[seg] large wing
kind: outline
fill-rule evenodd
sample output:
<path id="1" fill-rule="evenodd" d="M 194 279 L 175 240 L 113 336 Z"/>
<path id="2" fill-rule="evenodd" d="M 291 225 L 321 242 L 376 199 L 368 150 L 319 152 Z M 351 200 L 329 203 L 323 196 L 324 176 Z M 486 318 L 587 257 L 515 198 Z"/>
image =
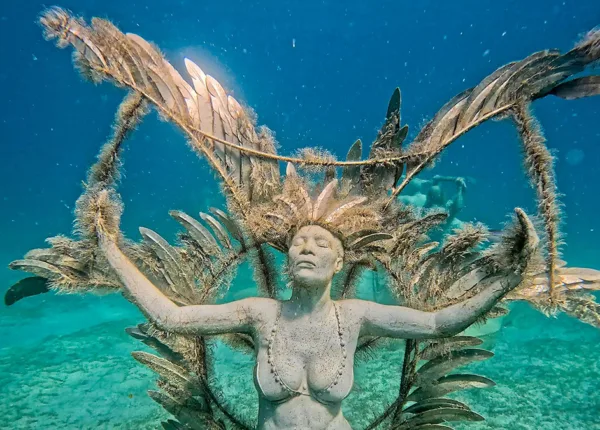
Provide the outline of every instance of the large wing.
<path id="1" fill-rule="evenodd" d="M 189 59 L 184 62 L 192 84 L 187 83 L 171 64 L 167 62 L 157 48 L 136 34 L 124 34 L 108 21 L 94 18 L 90 25 L 59 8 L 51 8 L 43 14 L 40 21 L 48 39 L 56 38 L 59 46 L 72 45 L 75 49 L 75 62 L 84 75 L 94 80 L 110 79 L 120 86 L 128 87 L 141 94 L 152 103 L 159 113 L 181 128 L 186 133 L 192 146 L 207 159 L 210 165 L 220 177 L 236 210 L 243 213 L 247 208 L 248 202 L 259 197 L 269 197 L 269 191 L 275 188 L 280 180 L 276 161 L 261 159 L 251 159 L 251 150 L 274 155 L 275 149 L 270 133 L 257 133 L 250 117 L 235 99 L 227 94 L 220 84 Z M 252 183 L 261 185 L 253 190 Z"/>
<path id="2" fill-rule="evenodd" d="M 172 211 L 171 216 L 184 227 L 185 232 L 181 234 L 181 246 L 173 246 L 157 233 L 147 228 L 140 229 L 143 240 L 139 245 L 123 238 L 119 228 L 121 205 L 116 189 L 121 164 L 120 157 L 125 139 L 140 121 L 145 111 L 145 100 L 139 93 L 130 93 L 122 103 L 116 116 L 113 136 L 102 148 L 95 164 L 90 168 L 84 190 L 76 204 L 75 240 L 61 236 L 49 239 L 50 248 L 31 250 L 25 257 L 10 264 L 11 269 L 27 271 L 37 276 L 18 283 L 7 297 L 7 303 L 11 304 L 24 297 L 45 292 L 50 288 L 61 292 L 108 291 L 117 291 L 121 289 L 121 283 L 98 248 L 97 242 L 99 222 L 105 231 L 114 236 L 123 250 L 152 282 L 171 300 L 181 305 L 206 303 L 211 301 L 221 286 L 227 286 L 239 264 L 251 253 L 257 252 L 251 239 L 244 235 L 235 218 L 218 209 L 211 209 L 212 214 L 200 213 L 201 221 L 180 211 Z M 272 295 L 274 279 L 263 284 L 265 294 Z"/>
<path id="3" fill-rule="evenodd" d="M 523 60 L 502 66 L 475 87 L 459 94 L 449 101 L 420 132 L 405 153 L 410 157 L 405 177 L 401 184 L 393 190 L 390 202 L 404 189 L 413 178 L 434 161 L 443 150 L 460 136 L 489 119 L 503 116 L 512 118 L 521 138 L 526 168 L 537 194 L 539 211 L 545 222 L 546 263 L 549 271 L 550 298 L 555 306 L 558 302 L 558 292 L 554 287 L 557 282 L 556 275 L 557 262 L 559 258 L 559 231 L 560 213 L 557 199 L 552 156 L 546 145 L 541 129 L 529 108 L 531 101 L 552 94 L 568 99 L 584 97 L 598 94 L 598 77 L 565 81 L 570 77 L 581 72 L 589 65 L 597 62 L 600 57 L 600 31 L 596 30 L 589 33 L 584 40 L 573 49 L 563 55 L 553 50 L 542 51 L 529 56 Z"/>
<path id="4" fill-rule="evenodd" d="M 421 130 L 406 152 L 412 157 L 412 165 L 408 166 L 406 178 L 398 189 L 403 189 L 410 180 L 437 157 L 448 145 L 473 128 L 488 120 L 510 112 L 516 105 L 528 103 L 539 98 L 552 94 L 566 98 L 575 98 L 597 94 L 597 78 L 589 78 L 583 81 L 576 80 L 569 85 L 561 84 L 570 77 L 582 71 L 588 66 L 598 61 L 600 57 L 600 31 L 596 30 L 589 33 L 583 41 L 565 54 L 561 54 L 555 50 L 546 50 L 535 53 L 520 61 L 510 63 L 501 67 L 484 79 L 475 87 L 462 92 L 445 104 L 432 119 Z"/>

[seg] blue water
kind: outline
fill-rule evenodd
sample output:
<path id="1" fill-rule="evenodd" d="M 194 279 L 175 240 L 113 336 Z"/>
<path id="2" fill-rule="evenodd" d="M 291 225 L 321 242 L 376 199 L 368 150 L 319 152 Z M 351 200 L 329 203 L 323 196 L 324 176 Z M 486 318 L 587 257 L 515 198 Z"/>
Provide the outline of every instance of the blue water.
<path id="1" fill-rule="evenodd" d="M 343 2 L 339 1 L 251 1 L 201 2 L 188 0 L 135 2 L 80 0 L 59 4 L 87 18 L 97 16 L 109 18 L 124 31 L 134 32 L 158 44 L 175 67 L 181 67 L 186 55 L 258 113 L 259 121 L 274 130 L 283 154 L 305 146 L 323 146 L 342 157 L 355 139 L 371 142 L 382 123 L 390 95 L 397 85 L 402 89 L 402 121 L 411 127 L 410 138 L 451 96 L 475 84 L 499 66 L 545 48 L 569 49 L 585 32 L 600 24 L 600 3 L 596 1 L 514 1 L 464 0 L 456 2 L 422 1 Z M 3 94 L 0 109 L 0 293 L 24 275 L 7 269 L 7 264 L 32 248 L 43 246 L 45 237 L 71 233 L 74 205 L 87 169 L 107 135 L 123 92 L 109 84 L 95 86 L 83 81 L 73 69 L 69 54 L 44 41 L 35 19 L 46 5 L 33 1 L 3 2 L 0 8 L 0 84 Z M 134 135 L 126 149 L 124 178 L 120 189 L 126 206 L 122 228 L 129 237 L 138 240 L 137 226 L 147 226 L 172 239 L 178 227 L 168 216 L 169 209 L 180 209 L 194 214 L 218 200 L 218 189 L 205 163 L 189 150 L 178 130 L 150 115 Z M 575 101 L 552 99 L 535 102 L 535 110 L 556 157 L 556 173 L 563 204 L 564 258 L 570 265 L 600 269 L 599 187 L 600 183 L 600 99 L 592 98 Z M 432 172 L 469 177 L 463 220 L 478 219 L 497 229 L 516 205 L 534 211 L 533 194 L 522 171 L 518 140 L 510 124 L 493 122 L 480 127 L 454 143 Z M 46 295 L 0 310 L 0 356 L 5 370 L 18 369 L 15 356 L 29 356 L 42 348 L 49 348 L 58 338 L 78 346 L 76 334 L 107 323 L 106 333 L 123 343 L 122 327 L 142 320 L 137 311 L 121 298 L 61 297 Z M 600 354 L 598 330 L 566 318 L 545 320 L 523 306 L 518 309 L 517 322 L 527 315 L 539 326 L 540 340 L 579 332 L 573 345 L 588 344 L 587 350 L 572 353 L 592 366 L 582 383 L 591 384 L 600 377 L 594 355 Z M 14 421 L 23 399 L 5 387 L 2 402 L 0 428 L 44 428 L 44 421 Z M 95 426 L 83 414 L 63 425 L 70 428 L 116 428 L 118 416 Z M 148 387 L 132 400 L 150 409 L 154 407 L 142 394 L 153 382 L 148 374 Z M 158 421 L 148 423 L 143 416 L 135 428 L 155 428 Z M 63 395 L 62 402 L 51 403 L 55 413 L 72 400 Z M 123 361 L 137 344 L 132 341 L 123 345 Z M 598 390 L 585 408 L 600 408 Z M 89 338 L 81 335 L 81 351 L 87 351 Z M 535 332 L 528 331 L 527 339 L 535 342 Z M 40 397 L 31 393 L 31 403 Z"/>

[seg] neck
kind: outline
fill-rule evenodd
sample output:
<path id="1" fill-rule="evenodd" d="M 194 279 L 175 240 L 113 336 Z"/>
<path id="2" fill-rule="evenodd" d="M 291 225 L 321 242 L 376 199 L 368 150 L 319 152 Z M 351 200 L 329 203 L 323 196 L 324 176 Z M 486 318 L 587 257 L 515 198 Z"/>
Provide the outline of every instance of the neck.
<path id="1" fill-rule="evenodd" d="M 331 282 L 328 283 L 322 286 L 316 285 L 302 285 L 294 284 L 292 295 L 289 301 L 290 304 L 302 313 L 310 313 L 328 308 L 332 301 L 330 296 Z"/>

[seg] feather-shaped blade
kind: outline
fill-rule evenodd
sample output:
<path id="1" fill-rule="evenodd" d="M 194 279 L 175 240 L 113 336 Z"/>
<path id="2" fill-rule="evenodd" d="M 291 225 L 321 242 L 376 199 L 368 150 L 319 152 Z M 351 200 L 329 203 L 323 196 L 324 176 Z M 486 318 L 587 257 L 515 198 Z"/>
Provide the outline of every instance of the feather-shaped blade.
<path id="1" fill-rule="evenodd" d="M 600 283 L 600 270 L 592 269 L 588 268 L 568 267 L 560 267 L 558 270 L 558 275 L 563 283 L 569 284 L 579 282 L 594 283 Z"/>
<path id="2" fill-rule="evenodd" d="M 474 388 L 486 388 L 494 386 L 496 384 L 491 380 L 482 376 L 466 374 L 454 374 L 443 377 L 438 380 L 437 384 L 419 388 L 411 393 L 407 398 L 407 401 L 411 401 L 418 402 L 426 399 L 442 397 L 447 394 L 457 391 Z"/>
<path id="3" fill-rule="evenodd" d="M 142 58 L 147 64 L 152 65 L 156 67 L 160 66 L 163 60 L 162 56 L 154 46 L 140 36 L 136 34 L 132 33 L 127 33 L 126 37 L 134 43 L 139 53 L 143 54 Z"/>
<path id="4" fill-rule="evenodd" d="M 195 295 L 190 281 L 186 275 L 187 272 L 183 266 L 179 255 L 175 249 L 163 238 L 158 233 L 140 226 L 139 230 L 145 242 L 162 262 L 170 280 L 170 286 L 173 291 L 189 301 Z"/>
<path id="5" fill-rule="evenodd" d="M 465 336 L 454 336 L 449 338 L 432 341 L 420 354 L 420 358 L 423 360 L 432 360 L 441 355 L 446 355 L 454 351 L 469 347 L 481 345 L 483 341 L 477 337 Z"/>
<path id="6" fill-rule="evenodd" d="M 176 253 L 175 249 L 160 235 L 152 230 L 144 227 L 139 228 L 140 233 L 146 242 L 160 259 L 167 265 L 171 266 L 169 269 L 175 273 L 179 268 L 179 257 Z"/>
<path id="7" fill-rule="evenodd" d="M 202 224 L 192 217 L 185 213 L 177 210 L 173 210 L 168 213 L 187 230 L 190 235 L 200 246 L 203 249 L 209 253 L 214 251 L 219 248 L 219 246 L 215 238 Z"/>
<path id="8" fill-rule="evenodd" d="M 323 216 L 327 209 L 336 190 L 338 182 L 335 178 L 325 186 L 323 190 L 319 195 L 314 205 L 312 216 L 312 220 L 319 220 Z"/>
<path id="9" fill-rule="evenodd" d="M 190 375 L 188 371 L 182 367 L 175 364 L 164 358 L 162 358 L 152 354 L 140 351 L 135 351 L 131 353 L 135 360 L 148 367 L 166 381 L 184 391 L 188 391 L 195 395 L 202 395 L 202 390 L 198 380 L 196 380 L 194 376 Z"/>
<path id="10" fill-rule="evenodd" d="M 170 396 L 173 400 L 186 407 L 198 413 L 211 412 L 209 404 L 206 397 L 207 397 L 205 392 L 203 396 L 195 395 L 190 395 L 191 393 L 189 391 L 181 390 L 177 387 L 169 386 L 162 386 L 164 392 Z"/>
<path id="11" fill-rule="evenodd" d="M 165 104 L 176 113 L 186 117 L 188 113 L 187 104 L 185 100 L 185 86 L 189 87 L 178 73 L 163 57 L 157 48 L 139 36 L 134 34 L 124 35 L 114 26 L 106 20 L 93 19 L 94 26 L 104 30 L 98 37 L 106 37 L 106 33 L 110 32 L 113 40 L 112 44 L 121 47 L 117 52 L 122 56 L 114 58 L 121 63 L 128 53 L 130 57 L 130 65 L 136 69 L 132 74 L 136 76 L 132 80 L 135 87 L 148 90 L 157 90 Z"/>
<path id="12" fill-rule="evenodd" d="M 147 67 L 147 77 L 150 78 L 158 90 L 165 105 L 175 113 L 181 115 L 187 116 L 187 105 L 180 92 L 170 76 L 169 72 L 163 69 L 162 64 L 156 67 L 152 66 Z"/>
<path id="13" fill-rule="evenodd" d="M 459 408 L 442 408 L 438 409 L 434 409 L 423 412 L 412 417 L 396 428 L 399 430 L 420 429 L 422 425 L 437 425 L 446 422 L 471 421 L 481 421 L 485 420 L 482 416 L 472 411 Z"/>
<path id="14" fill-rule="evenodd" d="M 600 43 L 600 31 L 590 31 L 587 36 L 571 50 L 563 55 L 559 56 L 555 59 L 546 67 L 541 69 L 528 80 L 521 81 L 518 91 L 526 93 L 533 98 L 542 97 L 548 94 L 548 91 L 568 77 L 580 72 L 588 65 L 597 61 L 600 56 L 600 52 L 597 48 Z"/>
<path id="15" fill-rule="evenodd" d="M 312 216 L 313 208 L 312 200 L 306 189 L 302 186 L 301 186 L 297 188 L 297 189 L 302 198 L 303 202 L 302 208 L 305 212 L 308 219 Z"/>
<path id="16" fill-rule="evenodd" d="M 386 233 L 382 233 L 378 232 L 380 233 L 375 233 L 366 235 L 355 240 L 347 247 L 350 249 L 358 249 L 365 246 L 377 241 L 388 240 L 393 239 L 392 235 Z"/>
<path id="17" fill-rule="evenodd" d="M 600 76 L 588 76 L 580 78 L 574 79 L 561 84 L 555 87 L 550 93 L 551 94 L 564 99 L 569 100 L 577 99 L 585 97 L 600 95 Z"/>
<path id="18" fill-rule="evenodd" d="M 469 410 L 471 409 L 465 404 L 459 401 L 447 398 L 430 398 L 414 404 L 406 408 L 401 412 L 405 413 L 416 414 L 427 411 L 427 410 L 443 408 L 455 408 Z"/>
<path id="19" fill-rule="evenodd" d="M 295 166 L 291 163 L 287 163 L 286 168 L 286 177 L 295 178 L 299 177 L 298 176 Z"/>
<path id="20" fill-rule="evenodd" d="M 208 209 L 219 219 L 219 220 L 227 229 L 230 235 L 234 238 L 241 243 L 243 242 L 243 235 L 241 231 L 235 222 L 223 211 L 217 208 L 212 207 Z"/>
<path id="21" fill-rule="evenodd" d="M 205 221 L 211 228 L 223 246 L 228 249 L 232 249 L 232 245 L 227 231 L 222 224 L 218 222 L 215 218 L 210 215 L 202 212 L 198 215 L 200 215 L 201 219 Z"/>
<path id="22" fill-rule="evenodd" d="M 94 41 L 91 32 L 81 22 L 73 17 L 63 9 L 56 7 L 51 7 L 44 12 L 40 18 L 40 23 L 44 29 L 44 35 L 47 40 L 57 39 L 57 45 L 62 48 L 68 44 L 72 44 L 82 56 L 91 64 L 96 64 L 102 67 L 108 67 L 106 59 Z"/>
<path id="23" fill-rule="evenodd" d="M 230 103 L 225 91 L 218 81 L 209 75 L 206 75 L 206 85 L 211 98 L 212 104 L 214 111 L 218 113 L 218 118 L 222 127 L 222 135 L 218 136 L 229 142 L 232 142 L 241 145 L 234 131 L 236 125 L 230 113 L 229 108 Z M 225 154 L 225 161 L 228 174 L 234 179 L 237 184 L 241 183 L 240 171 L 240 150 L 228 147 L 223 147 Z"/>
<path id="24" fill-rule="evenodd" d="M 398 122 L 400 122 L 401 98 L 401 90 L 397 87 L 394 91 L 392 95 L 388 104 L 388 107 L 386 115 L 386 119 L 391 119 L 394 114 L 398 114 Z"/>
<path id="25" fill-rule="evenodd" d="M 192 79 L 192 83 L 196 94 L 196 98 L 198 113 L 198 125 L 200 129 L 211 134 L 213 131 L 214 113 L 211 100 L 210 95 L 206 86 L 206 75 L 199 66 L 189 59 L 185 57 L 184 61 L 186 69 Z"/>
<path id="26" fill-rule="evenodd" d="M 547 50 L 537 52 L 514 64 L 510 71 L 499 78 L 494 93 L 489 96 L 482 107 L 482 111 L 490 111 L 501 105 L 505 100 L 513 95 L 520 82 L 526 81 L 539 70 L 552 62 L 552 61 L 561 54 L 557 51 Z"/>
<path id="27" fill-rule="evenodd" d="M 369 154 L 369 159 L 378 158 L 385 154 L 388 156 L 396 156 L 401 154 L 401 144 L 409 129 L 400 129 L 400 116 L 401 94 L 399 88 L 396 88 L 393 93 L 390 99 L 386 115 L 386 119 L 375 141 L 372 143 Z M 392 188 L 402 173 L 404 165 L 396 163 L 383 164 L 364 166 L 361 171 L 361 180 L 364 189 L 374 193 Z M 399 134 L 404 134 L 404 137 Z"/>
<path id="28" fill-rule="evenodd" d="M 4 296 L 4 302 L 6 306 L 10 306 L 22 299 L 28 297 L 46 293 L 49 292 L 48 280 L 43 277 L 36 276 L 32 277 L 27 277 L 18 281 L 7 290 Z"/>
<path id="29" fill-rule="evenodd" d="M 47 263 L 43 261 L 30 259 L 24 259 L 20 260 L 15 260 L 9 264 L 9 268 L 13 270 L 19 270 L 31 273 L 40 277 L 51 280 L 59 279 L 63 275 L 63 271 L 60 270 L 60 268 L 52 264 Z"/>
<path id="30" fill-rule="evenodd" d="M 205 430 L 208 428 L 215 428 L 214 423 L 210 415 L 205 412 L 195 410 L 175 399 L 168 394 L 153 390 L 149 390 L 148 395 L 168 412 L 175 416 L 178 420 L 184 424 L 186 429 L 195 430 Z"/>
<path id="31" fill-rule="evenodd" d="M 498 69 L 481 81 L 481 83 L 474 88 L 465 102 L 465 107 L 461 114 L 455 129 L 460 129 L 464 127 L 478 115 L 482 113 L 481 108 L 484 104 L 486 100 L 491 94 L 495 90 L 496 86 L 503 75 L 510 73 L 515 63 L 508 63 Z"/>
<path id="32" fill-rule="evenodd" d="M 168 346 L 163 343 L 155 337 L 149 335 L 140 328 L 140 324 L 136 327 L 130 327 L 126 328 L 126 332 L 132 337 L 140 341 L 149 346 L 159 353 L 162 357 L 174 363 L 178 363 L 183 359 L 182 355 L 174 351 Z"/>
<path id="33" fill-rule="evenodd" d="M 79 272 L 84 272 L 86 268 L 84 263 L 64 253 L 58 251 L 54 248 L 47 248 L 45 249 L 35 249 L 31 250 L 25 255 L 25 259 L 39 260 L 58 266 L 64 266 Z"/>
<path id="34" fill-rule="evenodd" d="M 348 181 L 350 184 L 355 185 L 359 182 L 360 178 L 360 166 L 345 166 L 342 171 L 342 181 Z M 349 150 L 346 157 L 346 161 L 359 161 L 362 156 L 362 141 L 358 138 L 352 145 Z"/>
<path id="35" fill-rule="evenodd" d="M 441 377 L 453 370 L 473 362 L 482 361 L 486 360 L 494 356 L 492 352 L 481 349 L 463 349 L 453 351 L 445 355 L 439 356 L 429 361 L 419 368 L 417 372 L 417 381 L 416 386 L 423 386 L 433 384 Z"/>
<path id="36" fill-rule="evenodd" d="M 400 149 L 402 144 L 408 135 L 409 127 L 408 125 L 403 125 L 399 130 L 396 137 L 395 138 L 395 148 Z"/>
<path id="37" fill-rule="evenodd" d="M 587 65 L 597 61 L 600 51 L 593 48 L 600 38 L 600 32 L 592 32 L 585 41 L 566 54 L 553 58 L 556 54 L 552 52 L 534 54 L 535 58 L 524 67 L 522 63 L 514 63 L 512 67 L 501 68 L 488 77 L 477 87 L 477 91 L 468 91 L 468 98 L 454 98 L 455 104 L 442 109 L 443 114 L 438 116 L 423 129 L 409 149 L 408 155 L 414 158 L 404 180 L 393 192 L 390 201 L 401 192 L 412 179 L 428 165 L 451 143 L 459 137 L 481 123 L 508 111 L 519 103 L 525 103 L 548 94 L 554 87 L 574 73 L 581 71 Z M 497 93 L 501 87 L 501 94 Z"/>
<path id="38" fill-rule="evenodd" d="M 435 213 L 431 213 L 414 221 L 401 225 L 397 233 L 397 244 L 394 250 L 399 252 L 404 250 L 407 246 L 411 247 L 414 240 L 418 240 L 421 236 L 426 234 L 436 227 L 447 220 L 448 214 L 444 212 L 437 212 Z"/>
<path id="39" fill-rule="evenodd" d="M 350 209 L 367 201 L 367 197 L 362 196 L 354 199 L 337 207 L 337 208 L 325 217 L 325 222 L 329 223 L 334 221 L 338 219 L 346 212 Z"/>
<path id="40" fill-rule="evenodd" d="M 415 139 L 415 144 L 425 142 L 429 139 L 434 129 L 436 129 L 442 121 L 447 116 L 450 111 L 462 102 L 470 95 L 474 88 L 469 88 L 456 95 L 447 102 L 440 108 L 431 121 L 428 122 L 419 133 Z"/>

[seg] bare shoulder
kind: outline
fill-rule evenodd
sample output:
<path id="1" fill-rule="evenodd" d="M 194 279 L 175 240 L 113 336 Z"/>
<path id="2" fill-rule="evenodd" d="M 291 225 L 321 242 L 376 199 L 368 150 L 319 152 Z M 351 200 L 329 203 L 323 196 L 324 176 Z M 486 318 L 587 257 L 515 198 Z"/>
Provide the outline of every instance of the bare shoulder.
<path id="1" fill-rule="evenodd" d="M 357 321 L 361 321 L 367 309 L 372 302 L 364 300 L 356 299 L 343 299 L 335 302 L 339 305 L 342 312 L 347 318 L 351 318 Z"/>
<path id="2" fill-rule="evenodd" d="M 275 320 L 280 305 L 277 300 L 269 298 L 255 297 L 248 298 L 242 299 L 236 302 L 240 310 L 246 313 L 253 325 L 260 326 L 264 324 L 268 324 Z"/>

